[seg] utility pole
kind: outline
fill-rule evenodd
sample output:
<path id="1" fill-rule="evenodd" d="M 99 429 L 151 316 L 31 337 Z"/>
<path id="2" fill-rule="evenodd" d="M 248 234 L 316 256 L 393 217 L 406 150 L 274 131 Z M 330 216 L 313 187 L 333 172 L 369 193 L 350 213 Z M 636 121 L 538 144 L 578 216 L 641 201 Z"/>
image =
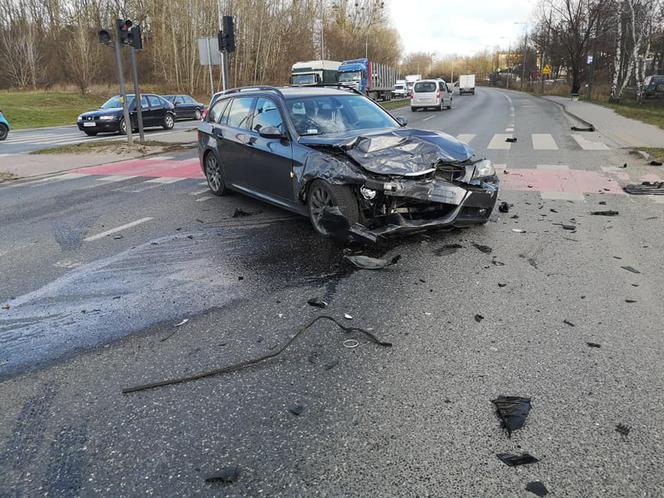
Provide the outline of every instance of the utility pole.
<path id="1" fill-rule="evenodd" d="M 511 65 L 510 67 L 511 53 L 511 41 L 510 39 L 508 46 L 508 51 L 507 64 L 508 72 L 507 77 L 506 88 L 509 89 L 510 77 L 512 70 Z"/>
<path id="2" fill-rule="evenodd" d="M 524 52 L 522 64 L 522 76 L 521 81 L 520 90 L 523 90 L 523 86 L 525 78 L 525 71 L 527 55 L 528 45 L 528 33 L 526 28 L 526 31 L 524 39 Z"/>
<path id="3" fill-rule="evenodd" d="M 121 32 L 124 21 L 120 19 L 116 19 L 116 26 L 115 49 L 119 83 L 123 106 L 123 113 L 128 145 L 133 146 L 132 125 L 129 112 L 122 64 L 121 45 Z"/>
<path id="4" fill-rule="evenodd" d="M 142 99 L 139 87 L 138 73 L 136 55 L 136 49 L 131 45 L 130 50 L 133 77 L 134 97 L 137 110 L 137 115 L 139 136 L 139 140 L 142 144 L 145 139 L 144 134 L 142 112 Z"/>

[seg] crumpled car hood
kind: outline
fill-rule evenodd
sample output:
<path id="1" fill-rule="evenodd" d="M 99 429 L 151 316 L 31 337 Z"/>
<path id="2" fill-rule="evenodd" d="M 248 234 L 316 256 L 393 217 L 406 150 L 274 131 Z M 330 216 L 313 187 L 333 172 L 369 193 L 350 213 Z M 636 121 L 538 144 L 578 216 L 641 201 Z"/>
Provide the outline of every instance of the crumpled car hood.
<path id="1" fill-rule="evenodd" d="M 434 169 L 439 162 L 453 163 L 466 161 L 474 155 L 474 150 L 446 133 L 407 128 L 370 132 L 359 136 L 355 133 L 320 136 L 304 136 L 300 138 L 300 144 L 308 146 L 323 146 L 339 148 L 363 168 L 372 173 L 383 175 L 415 176 Z"/>

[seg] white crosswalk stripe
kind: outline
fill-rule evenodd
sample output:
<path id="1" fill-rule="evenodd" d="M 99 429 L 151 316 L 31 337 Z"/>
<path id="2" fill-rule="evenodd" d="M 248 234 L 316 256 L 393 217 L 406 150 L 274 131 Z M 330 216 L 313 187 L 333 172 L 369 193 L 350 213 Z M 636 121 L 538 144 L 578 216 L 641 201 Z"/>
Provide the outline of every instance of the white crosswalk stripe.
<path id="1" fill-rule="evenodd" d="M 552 135 L 547 133 L 531 133 L 532 145 L 534 150 L 560 150 L 554 139 Z"/>
<path id="2" fill-rule="evenodd" d="M 456 138 L 457 140 L 466 144 L 470 144 L 470 143 L 476 136 L 476 134 L 458 134 Z"/>
<path id="3" fill-rule="evenodd" d="M 146 181 L 145 183 L 169 184 L 171 184 L 182 180 L 185 178 L 175 177 L 157 177 Z"/>
<path id="4" fill-rule="evenodd" d="M 572 137 L 578 144 L 583 150 L 590 150 L 594 151 L 603 150 L 610 150 L 604 143 L 591 141 L 587 139 L 583 136 L 579 134 L 571 134 Z"/>
<path id="5" fill-rule="evenodd" d="M 495 134 L 488 145 L 486 149 L 495 150 L 509 150 L 512 144 L 510 142 L 506 142 L 506 138 L 510 138 L 513 136 L 510 134 Z"/>

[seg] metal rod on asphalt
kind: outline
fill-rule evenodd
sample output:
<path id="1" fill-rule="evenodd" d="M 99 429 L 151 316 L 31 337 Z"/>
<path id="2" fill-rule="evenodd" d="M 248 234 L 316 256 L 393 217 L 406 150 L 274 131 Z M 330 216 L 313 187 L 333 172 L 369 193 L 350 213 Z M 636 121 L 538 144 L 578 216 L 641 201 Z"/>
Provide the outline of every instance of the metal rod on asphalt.
<path id="1" fill-rule="evenodd" d="M 142 99 L 139 87 L 138 73 L 136 55 L 136 49 L 131 45 L 130 50 L 134 92 L 134 101 L 136 106 L 139 136 L 139 140 L 142 144 L 145 140 L 144 133 L 142 111 Z"/>
<path id="2" fill-rule="evenodd" d="M 122 63 L 121 48 L 121 34 L 120 32 L 122 20 L 116 19 L 116 26 L 115 50 L 119 82 L 123 105 L 123 112 L 124 120 L 128 143 L 131 147 L 133 144 L 132 126 L 129 113 L 127 99 Z"/>

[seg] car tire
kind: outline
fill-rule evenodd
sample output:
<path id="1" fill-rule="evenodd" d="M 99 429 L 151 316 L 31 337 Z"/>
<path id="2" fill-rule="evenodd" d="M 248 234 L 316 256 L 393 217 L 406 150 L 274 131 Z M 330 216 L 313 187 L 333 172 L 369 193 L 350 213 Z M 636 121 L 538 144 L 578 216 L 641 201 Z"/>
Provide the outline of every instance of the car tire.
<path id="1" fill-rule="evenodd" d="M 88 131 L 83 132 L 88 136 L 96 136 L 98 132 Z"/>
<path id="2" fill-rule="evenodd" d="M 216 156 L 213 151 L 208 151 L 204 157 L 204 171 L 207 183 L 210 190 L 215 196 L 224 196 L 229 192 L 225 182 L 223 169 Z"/>
<path id="3" fill-rule="evenodd" d="M 445 101 L 441 99 L 441 102 L 440 102 L 438 107 L 437 108 L 438 111 L 443 111 L 441 110 L 445 109 L 444 102 Z"/>
<path id="4" fill-rule="evenodd" d="M 119 123 L 118 128 L 118 133 L 122 135 L 126 135 L 127 133 L 127 129 L 124 118 L 122 118 Z"/>
<path id="5" fill-rule="evenodd" d="M 194 115 L 194 119 L 198 121 L 200 121 L 202 117 L 202 113 L 201 110 L 197 109 L 196 108 Z"/>
<path id="6" fill-rule="evenodd" d="M 2 141 L 6 139 L 8 135 L 9 131 L 9 129 L 4 123 L 0 123 L 0 141 Z"/>
<path id="7" fill-rule="evenodd" d="M 167 113 L 164 117 L 163 128 L 166 130 L 172 130 L 175 124 L 175 118 L 172 113 Z"/>
<path id="8" fill-rule="evenodd" d="M 321 210 L 326 206 L 333 207 L 338 207 L 351 226 L 360 221 L 360 214 L 358 202 L 350 187 L 346 186 L 342 186 L 332 185 L 322 180 L 316 180 L 309 186 L 307 197 L 307 204 L 310 221 L 315 231 L 319 234 L 325 237 L 330 237 L 334 234 L 329 233 L 320 223 Z"/>
<path id="9" fill-rule="evenodd" d="M 411 112 L 417 112 L 417 108 L 412 106 L 411 107 Z"/>

